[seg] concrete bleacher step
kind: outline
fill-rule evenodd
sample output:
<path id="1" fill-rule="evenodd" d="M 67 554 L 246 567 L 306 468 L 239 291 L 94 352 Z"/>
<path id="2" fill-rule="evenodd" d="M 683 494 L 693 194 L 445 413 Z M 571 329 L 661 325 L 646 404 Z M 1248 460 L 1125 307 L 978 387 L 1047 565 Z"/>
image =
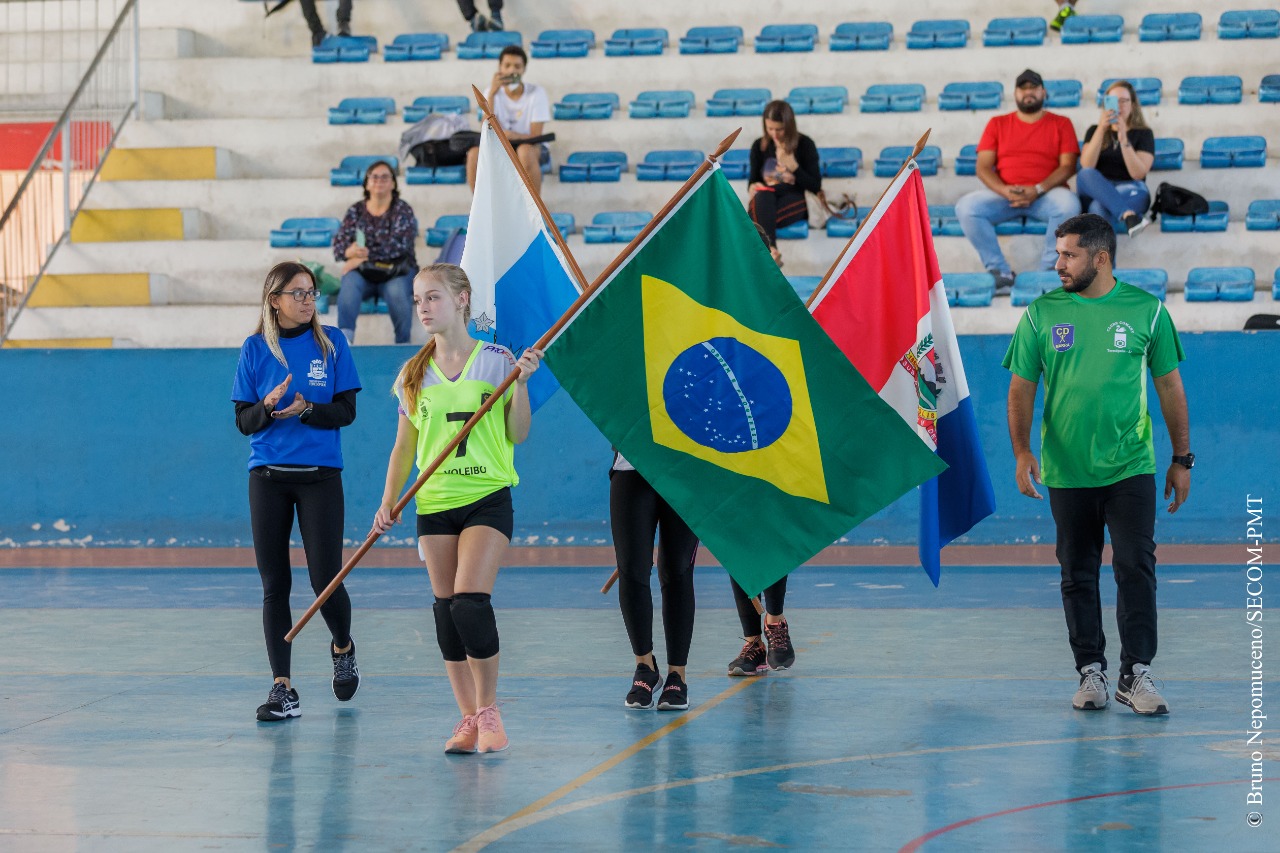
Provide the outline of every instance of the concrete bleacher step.
<path id="1" fill-rule="evenodd" d="M 108 155 L 99 173 L 99 180 L 109 182 L 132 181 L 189 181 L 212 180 L 230 177 L 230 157 L 227 150 L 209 146 L 143 148 L 133 147 L 115 147 Z"/>
<path id="2" fill-rule="evenodd" d="M 82 209 L 73 222 L 70 237 L 72 243 L 108 243 L 196 239 L 199 235 L 201 214 L 198 209 L 168 208 L 124 208 L 120 209 L 98 208 Z"/>
<path id="3" fill-rule="evenodd" d="M 138 306 L 157 304 L 156 296 L 166 287 L 162 277 L 145 273 L 84 273 L 80 274 L 50 274 L 43 277 L 27 303 L 27 308 Z"/>

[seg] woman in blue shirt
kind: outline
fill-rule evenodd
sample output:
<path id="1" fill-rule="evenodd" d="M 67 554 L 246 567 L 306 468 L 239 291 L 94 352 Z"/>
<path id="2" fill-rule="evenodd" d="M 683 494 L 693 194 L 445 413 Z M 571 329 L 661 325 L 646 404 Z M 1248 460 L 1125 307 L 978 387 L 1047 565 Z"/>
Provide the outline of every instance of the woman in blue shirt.
<path id="1" fill-rule="evenodd" d="M 261 317 L 256 332 L 243 343 L 232 391 L 238 430 L 250 437 L 249 498 L 255 555 L 264 588 L 263 620 L 268 656 L 274 679 L 267 702 L 257 709 L 257 720 L 269 722 L 300 716 L 299 697 L 290 680 L 291 645 L 283 638 L 291 627 L 289 542 L 296 513 L 313 590 L 319 594 L 341 569 L 344 522 L 344 498 L 341 477 L 342 461 L 339 430 L 355 420 L 355 399 L 360 383 L 347 341 L 337 328 L 321 326 L 315 307 L 316 281 L 308 268 L 294 261 L 274 265 L 265 279 Z M 360 679 L 350 632 L 351 608 L 348 592 L 341 585 L 319 611 L 332 633 L 333 692 L 341 702 L 355 695 Z"/>

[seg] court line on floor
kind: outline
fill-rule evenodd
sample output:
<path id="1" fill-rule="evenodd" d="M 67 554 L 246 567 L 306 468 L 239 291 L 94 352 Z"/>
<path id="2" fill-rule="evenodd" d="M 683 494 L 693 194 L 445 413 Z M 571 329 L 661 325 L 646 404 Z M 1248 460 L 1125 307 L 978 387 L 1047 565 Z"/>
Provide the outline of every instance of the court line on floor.
<path id="1" fill-rule="evenodd" d="M 1152 787 L 1094 794 L 1022 806 L 965 819 L 929 832 L 909 842 L 900 849 L 897 853 L 915 853 L 926 843 L 946 833 L 986 820 L 1032 810 L 1099 799 L 1174 790 L 1229 785 L 1250 785 L 1250 779 L 1234 779 L 1228 780 Z M 1259 780 L 1270 782 L 1280 781 L 1280 777 Z"/>
<path id="2" fill-rule="evenodd" d="M 699 784 L 785 771 L 852 763 L 1001 749 L 1129 740 L 1221 736 L 1238 734 L 1233 730 L 1172 733 L 1162 732 L 1097 736 L 969 745 L 957 745 L 875 754 L 820 759 L 723 772 L 695 778 L 671 781 L 597 796 L 538 811 L 529 807 L 482 832 L 455 848 L 451 853 L 473 853 L 517 831 L 563 815 L 633 797 L 668 791 Z"/>

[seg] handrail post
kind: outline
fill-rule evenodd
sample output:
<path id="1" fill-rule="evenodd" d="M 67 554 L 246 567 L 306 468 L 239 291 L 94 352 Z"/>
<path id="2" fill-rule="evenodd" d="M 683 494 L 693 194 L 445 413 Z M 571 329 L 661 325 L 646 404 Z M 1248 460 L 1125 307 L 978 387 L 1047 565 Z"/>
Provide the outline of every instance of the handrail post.
<path id="1" fill-rule="evenodd" d="M 69 235 L 72 217 L 71 194 L 72 142 L 71 138 L 73 122 L 69 116 L 68 121 L 61 131 L 62 153 L 61 164 L 64 213 L 63 219 L 64 225 L 64 235 Z"/>
<path id="2" fill-rule="evenodd" d="M 139 3 L 134 3 L 132 11 L 132 32 L 133 46 L 132 69 L 132 90 L 133 110 L 135 118 L 142 118 L 140 82 L 140 22 Z"/>

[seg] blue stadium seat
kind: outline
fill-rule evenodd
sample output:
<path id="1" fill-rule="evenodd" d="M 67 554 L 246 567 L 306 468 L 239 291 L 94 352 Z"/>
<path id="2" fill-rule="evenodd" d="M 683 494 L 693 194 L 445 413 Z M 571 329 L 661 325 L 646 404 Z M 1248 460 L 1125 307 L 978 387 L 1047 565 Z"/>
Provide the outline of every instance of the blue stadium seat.
<path id="1" fill-rule="evenodd" d="M 471 100 L 465 96 L 457 95 L 444 95 L 440 96 L 422 96 L 415 99 L 412 105 L 406 106 L 404 110 L 404 119 L 406 123 L 414 123 L 424 120 L 429 113 L 438 113 L 464 115 L 468 113 L 472 106 Z"/>
<path id="2" fill-rule="evenodd" d="M 843 86 L 805 86 L 793 88 L 786 98 L 796 115 L 811 114 L 834 114 L 843 113 L 845 106 L 848 102 L 848 89 Z"/>
<path id="3" fill-rule="evenodd" d="M 643 56 L 662 55 L 669 41 L 669 34 L 665 28 L 630 28 L 617 30 L 605 42 L 605 56 Z"/>
<path id="4" fill-rule="evenodd" d="M 1262 9 L 1260 10 L 1230 11 L 1223 12 L 1218 23 L 1218 34 L 1221 39 L 1265 38 L 1280 38 L 1280 12 L 1273 9 Z"/>
<path id="5" fill-rule="evenodd" d="M 1151 169 L 1157 171 L 1181 170 L 1183 168 L 1184 144 L 1181 139 L 1174 137 L 1156 137 L 1155 142 L 1155 154 Z"/>
<path id="6" fill-rule="evenodd" d="M 873 113 L 884 112 L 912 112 L 921 110 L 925 94 L 925 88 L 922 84 L 910 83 L 908 84 L 874 84 L 868 87 L 867 91 L 860 99 L 860 111 Z"/>
<path id="7" fill-rule="evenodd" d="M 766 88 L 727 88 L 718 90 L 706 102 L 706 115 L 710 117 L 717 116 L 759 116 L 763 111 L 765 104 L 772 99 L 771 91 Z"/>
<path id="8" fill-rule="evenodd" d="M 995 109 L 999 108 L 1003 95 L 1003 87 L 1001 83 L 993 81 L 985 82 L 955 82 L 946 84 L 938 98 L 938 106 L 940 110 L 962 110 Z"/>
<path id="9" fill-rule="evenodd" d="M 678 150 L 660 150 L 647 152 L 643 161 L 636 165 L 636 180 L 647 181 L 683 181 L 689 178 L 705 158 L 705 153 L 696 150 L 680 149 Z"/>
<path id="10" fill-rule="evenodd" d="M 1119 80 L 1125 80 L 1133 86 L 1141 106 L 1154 106 L 1159 104 L 1162 96 L 1162 82 L 1159 78 L 1149 77 L 1137 77 L 1133 78 L 1109 78 L 1103 81 L 1096 94 L 1096 104 L 1102 107 L 1104 94 L 1110 86 Z"/>
<path id="11" fill-rule="evenodd" d="M 1131 269 L 1115 269 L 1113 274 L 1115 278 L 1145 291 L 1156 297 L 1162 302 L 1166 300 L 1168 280 L 1168 272 L 1158 268 L 1133 268 Z"/>
<path id="12" fill-rule="evenodd" d="M 976 176 L 977 144 L 964 145 L 956 158 L 954 166 L 955 174 L 961 176 Z"/>
<path id="13" fill-rule="evenodd" d="M 819 147 L 818 151 L 822 177 L 856 177 L 862 160 L 862 152 L 860 148 L 854 147 Z"/>
<path id="14" fill-rule="evenodd" d="M 1139 40 L 1146 42 L 1179 41 L 1197 40 L 1201 38 L 1202 18 L 1198 12 L 1168 14 L 1156 13 L 1148 14 L 1142 19 L 1139 29 Z"/>
<path id="15" fill-rule="evenodd" d="M 1082 98 L 1082 85 L 1080 81 L 1071 79 L 1064 79 L 1060 80 L 1047 80 L 1043 83 L 1046 90 L 1045 106 L 1052 109 L 1070 108 L 1079 106 Z"/>
<path id="16" fill-rule="evenodd" d="M 1241 102 L 1243 91 L 1243 81 L 1239 76 L 1227 75 L 1193 76 L 1184 78 L 1179 87 L 1179 103 L 1189 105 L 1216 104 L 1237 104 Z"/>
<path id="17" fill-rule="evenodd" d="M 1227 230 L 1229 219 L 1229 208 L 1225 201 L 1211 200 L 1209 204 L 1210 210 L 1206 213 L 1193 216 L 1175 216 L 1167 214 L 1160 214 L 1161 232 L 1183 233 L 1194 232 L 1202 233 L 1223 232 Z"/>
<path id="18" fill-rule="evenodd" d="M 410 167 L 405 170 L 405 184 L 410 185 L 434 185 L 438 184 L 451 185 L 462 184 L 466 182 L 465 164 L 454 165 L 431 167 Z"/>
<path id="19" fill-rule="evenodd" d="M 464 230 L 468 228 L 469 214 L 454 214 L 452 215 L 442 215 L 438 217 L 434 225 L 427 228 L 424 236 L 427 245 L 431 247 L 442 247 L 448 239 L 452 232 L 460 229 Z"/>
<path id="20" fill-rule="evenodd" d="M 929 205 L 928 210 L 932 234 L 936 237 L 956 237 L 963 236 L 963 232 L 957 219 L 953 205 Z"/>
<path id="21" fill-rule="evenodd" d="M 1061 31 L 1062 44 L 1103 43 L 1112 43 L 1121 41 L 1123 33 L 1123 18 L 1119 15 L 1075 15 L 1064 22 Z"/>
<path id="22" fill-rule="evenodd" d="M 1273 300 L 1280 301 L 1280 267 L 1277 267 L 1273 278 L 1272 289 L 1272 296 Z"/>
<path id="23" fill-rule="evenodd" d="M 570 93 L 553 106 L 553 119 L 560 120 L 605 119 L 611 118 L 614 111 L 620 107 L 620 98 L 615 92 L 598 92 L 596 93 Z"/>
<path id="24" fill-rule="evenodd" d="M 822 276 L 814 275 L 787 275 L 787 280 L 802 301 L 807 301 L 822 280 Z"/>
<path id="25" fill-rule="evenodd" d="M 564 164 L 560 166 L 559 178 L 562 183 L 603 182 L 619 182 L 621 173 L 628 170 L 627 154 L 621 151 L 572 152 Z"/>
<path id="26" fill-rule="evenodd" d="M 888 146 L 883 149 L 875 161 L 874 171 L 875 177 L 894 177 L 913 151 L 913 146 Z M 940 148 L 934 145 L 926 145 L 917 159 L 921 176 L 929 176 L 936 175 L 941 157 Z"/>
<path id="27" fill-rule="evenodd" d="M 743 149 L 733 149 L 725 152 L 720 159 L 721 170 L 726 179 L 733 180 L 747 179 L 749 175 L 749 163 L 750 151 Z"/>
<path id="28" fill-rule="evenodd" d="M 687 118 L 694 103 L 694 93 L 687 90 L 653 90 L 640 92 L 636 100 L 629 104 L 629 114 L 631 118 Z"/>
<path id="29" fill-rule="evenodd" d="M 1268 74 L 1262 78 L 1259 89 L 1259 101 L 1265 103 L 1280 103 L 1280 74 Z"/>
<path id="30" fill-rule="evenodd" d="M 1010 294 L 1012 306 L 1024 306 L 1028 305 L 1037 298 L 1061 286 L 1061 282 L 1056 272 L 1050 270 L 1026 271 L 1017 275 Z"/>
<path id="31" fill-rule="evenodd" d="M 870 212 L 870 208 L 860 208 L 855 212 L 851 210 L 848 215 L 830 217 L 826 224 L 827 237 L 847 239 L 854 236 L 865 217 Z"/>
<path id="32" fill-rule="evenodd" d="M 1037 46 L 1044 42 L 1047 24 L 1043 18 L 1035 17 L 995 18 L 989 22 L 983 36 L 983 42 L 985 47 L 1012 46 Z"/>
<path id="33" fill-rule="evenodd" d="M 464 42 L 458 44 L 456 53 L 459 59 L 475 60 L 488 59 L 496 59 L 500 56 L 502 49 L 509 45 L 522 46 L 522 37 L 521 33 L 514 31 L 474 32 L 468 35 Z"/>
<path id="34" fill-rule="evenodd" d="M 755 49 L 756 53 L 809 52 L 813 51 L 818 35 L 817 25 L 807 24 L 773 24 L 764 26 L 755 40 Z"/>
<path id="35" fill-rule="evenodd" d="M 563 212 L 559 212 L 550 214 L 553 221 L 563 237 L 568 237 L 576 232 L 576 221 L 573 213 Z"/>
<path id="36" fill-rule="evenodd" d="M 988 307 L 992 302 L 994 297 L 995 283 L 993 274 L 984 273 L 943 273 L 943 284 L 949 305 L 956 307 Z"/>
<path id="37" fill-rule="evenodd" d="M 340 225 L 340 220 L 332 217 L 306 217 L 285 219 L 279 229 L 272 229 L 270 233 L 270 244 L 271 248 L 324 247 L 332 244 L 334 236 Z"/>
<path id="38" fill-rule="evenodd" d="M 775 237 L 779 240 L 794 240 L 807 239 L 809 235 L 809 225 L 807 219 L 795 222 L 789 225 L 777 228 Z"/>
<path id="39" fill-rule="evenodd" d="M 1253 269 L 1249 267 L 1198 267 L 1190 270 L 1187 277 L 1184 295 L 1187 302 L 1222 301 L 1240 302 L 1254 300 L 1255 277 Z"/>
<path id="40" fill-rule="evenodd" d="M 332 186 L 358 186 L 362 185 L 366 169 L 375 162 L 384 161 L 390 164 L 393 171 L 398 171 L 399 162 L 397 156 L 387 155 L 355 155 L 344 157 L 339 166 L 330 172 L 330 182 Z"/>
<path id="41" fill-rule="evenodd" d="M 378 50 L 377 38 L 373 36 L 326 36 L 320 45 L 313 48 L 312 59 L 314 63 L 326 64 L 342 62 L 369 62 L 370 54 Z"/>
<path id="42" fill-rule="evenodd" d="M 744 39 L 742 27 L 738 26 L 716 26 L 712 27 L 692 27 L 680 41 L 680 54 L 713 54 L 736 53 Z"/>
<path id="43" fill-rule="evenodd" d="M 530 44 L 530 58 L 577 58 L 586 57 L 589 51 L 597 45 L 594 31 L 587 29 L 554 29 L 542 31 Z"/>
<path id="44" fill-rule="evenodd" d="M 1280 199 L 1261 199 L 1250 202 L 1246 217 L 1246 229 L 1261 231 L 1280 231 Z"/>
<path id="45" fill-rule="evenodd" d="M 384 46 L 384 61 L 391 62 L 440 60 L 442 53 L 449 48 L 449 36 L 443 33 L 415 33 L 411 34 L 402 34 L 395 37 L 392 42 Z"/>
<path id="46" fill-rule="evenodd" d="M 1202 168 L 1249 168 L 1266 166 L 1266 141 L 1263 136 L 1249 136 L 1232 136 L 1210 137 L 1203 144 L 1200 163 Z"/>
<path id="47" fill-rule="evenodd" d="M 886 22 L 847 22 L 838 25 L 829 40 L 830 51 L 887 50 L 893 38 L 893 26 Z"/>
<path id="48" fill-rule="evenodd" d="M 966 46 L 970 31 L 969 21 L 961 19 L 948 19 L 946 20 L 921 20 L 914 23 L 907 35 L 907 45 L 908 49 L 960 48 Z"/>
<path id="49" fill-rule="evenodd" d="M 598 213 L 594 216 L 591 224 L 582 226 L 585 243 L 627 243 L 634 239 L 653 217 L 651 213 L 639 211 L 614 211 Z"/>
<path id="50" fill-rule="evenodd" d="M 328 112 L 328 121 L 330 125 L 371 124 L 386 124 L 388 115 L 395 112 L 395 102 L 393 98 L 375 97 L 344 98 L 336 108 L 330 108 Z"/>

